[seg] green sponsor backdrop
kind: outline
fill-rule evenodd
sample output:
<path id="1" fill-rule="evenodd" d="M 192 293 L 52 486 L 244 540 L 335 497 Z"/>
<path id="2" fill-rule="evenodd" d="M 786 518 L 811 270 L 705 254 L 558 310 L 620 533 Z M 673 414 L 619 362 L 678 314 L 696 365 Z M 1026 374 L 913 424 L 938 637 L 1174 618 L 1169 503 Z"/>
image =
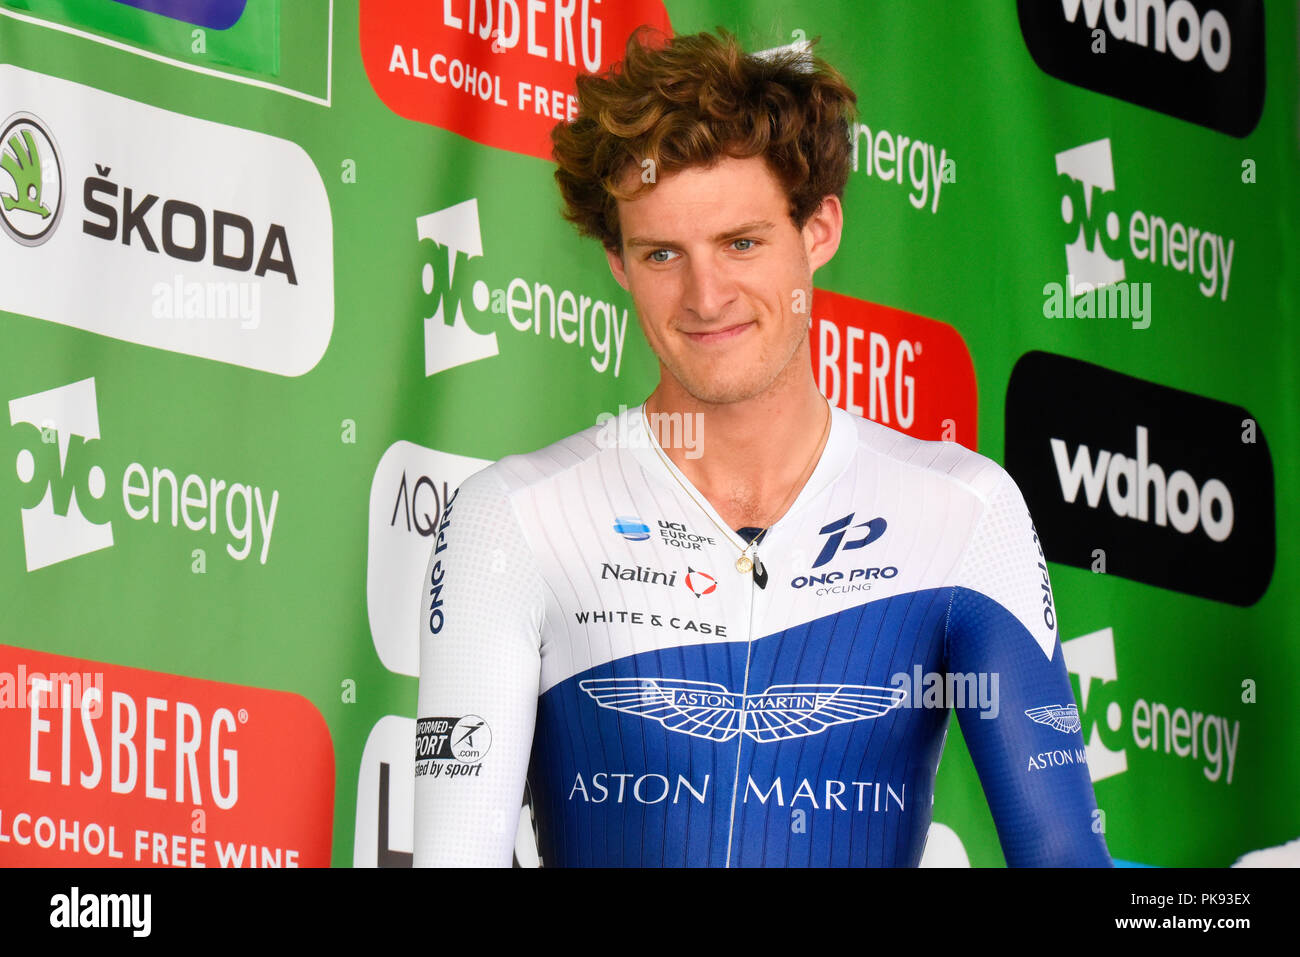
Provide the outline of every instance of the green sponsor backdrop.
<path id="1" fill-rule="evenodd" d="M 560 220 L 551 164 L 398 116 L 379 100 L 363 65 L 356 4 L 249 2 L 242 20 L 204 54 L 182 42 L 194 27 L 125 7 L 112 17 L 81 4 L 0 3 L 0 61 L 169 110 L 282 138 L 302 147 L 324 180 L 333 228 L 333 330 L 325 355 L 308 373 L 291 378 L 99 335 L 14 312 L 0 312 L 0 398 L 8 401 L 94 377 L 101 439 L 83 452 L 108 478 L 92 520 L 113 522 L 114 545 L 27 572 L 21 510 L 35 503 L 14 464 L 31 435 L 26 424 L 0 430 L 0 579 L 6 599 L 2 642 L 86 659 L 301 694 L 326 718 L 335 758 L 333 862 L 351 864 L 356 827 L 362 748 L 384 715 L 413 716 L 417 680 L 381 663 L 366 604 L 370 523 L 391 524 L 396 485 L 371 509 L 371 488 L 381 456 L 398 441 L 483 460 L 537 447 L 594 423 L 599 412 L 637 403 L 653 388 L 658 371 L 599 249 Z M 1002 462 L 1005 393 L 1013 364 L 1030 349 L 1059 353 L 1248 408 L 1267 437 L 1276 477 L 1278 552 L 1270 588 L 1245 609 L 1055 563 L 1051 567 L 1063 641 L 1110 628 L 1116 677 L 1092 682 L 1081 716 L 1100 749 L 1124 753 L 1125 769 L 1095 782 L 1113 856 L 1154 865 L 1220 865 L 1300 835 L 1300 750 L 1294 724 L 1300 624 L 1288 599 L 1300 581 L 1295 547 L 1300 335 L 1297 270 L 1297 15 L 1294 3 L 1268 3 L 1265 13 L 1267 87 L 1262 121 L 1248 137 L 1237 139 L 1048 77 L 1030 58 L 1013 3 L 664 2 L 676 33 L 727 25 L 752 50 L 821 35 L 820 53 L 849 76 L 869 130 L 926 142 L 952 161 L 939 193 L 918 210 L 909 176 L 887 181 L 860 166 L 847 187 L 845 242 L 816 278 L 817 287 L 938 319 L 957 328 L 973 357 L 979 396 L 979 451 Z M 1151 324 L 1044 317 L 1044 284 L 1065 281 L 1066 258 L 1056 154 L 1108 137 L 1121 219 L 1140 209 L 1235 240 L 1228 297 L 1199 293 L 1195 276 L 1125 254 L 1129 280 L 1152 283 Z M 128 516 L 120 481 L 132 463 L 253 486 L 280 497 L 267 557 L 231 558 L 232 533 Z M 595 346 L 513 326 L 502 313 L 467 307 L 481 290 L 490 302 L 517 278 L 610 303 L 627 320 L 623 351 L 597 372 Z M 1239 726 L 1232 780 L 1207 778 L 1204 760 L 1138 746 L 1130 722 L 1137 699 L 1220 715 Z M 953 732 L 940 771 L 933 818 L 958 834 L 973 865 L 1002 864 L 995 832 L 960 732 Z M 426 376 L 425 325 L 441 300 L 464 303 L 470 329 L 497 335 L 497 354 Z M 446 250 L 418 237 L 417 219 L 475 198 L 483 253 L 447 271 Z M 66 170 L 62 230 L 81 230 L 83 180 L 95 173 L 85 158 Z M 147 128 L 112 131 L 185 165 L 187 143 L 152 141 Z M 104 262 L 69 263 L 68 285 L 92 291 Z M 241 213 L 264 223 L 277 213 L 260 194 Z M 179 271 L 157 254 L 152 267 L 163 282 Z M 4 757 L 0 775 L 26 774 L 22 761 Z M 257 158 L 229 155 L 254 180 Z M 0 101 L 0 118 L 34 106 Z M 0 256 L 17 255 L 10 239 L 0 235 Z"/>

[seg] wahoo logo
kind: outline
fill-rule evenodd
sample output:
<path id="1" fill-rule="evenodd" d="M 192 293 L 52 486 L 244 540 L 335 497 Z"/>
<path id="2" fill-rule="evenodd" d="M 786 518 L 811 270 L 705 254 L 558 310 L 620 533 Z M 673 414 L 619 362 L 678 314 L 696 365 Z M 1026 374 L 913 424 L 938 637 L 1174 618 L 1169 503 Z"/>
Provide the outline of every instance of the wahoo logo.
<path id="1" fill-rule="evenodd" d="M 582 680 L 578 686 L 602 707 L 659 721 L 666 729 L 717 742 L 726 742 L 742 733 L 761 743 L 815 735 L 834 725 L 876 718 L 902 705 L 907 693 L 897 688 L 840 684 L 810 684 L 772 685 L 760 694 L 748 695 L 732 692 L 722 684 L 681 679 L 626 677 Z"/>
<path id="2" fill-rule="evenodd" d="M 1220 74 L 1228 67 L 1231 55 L 1231 33 L 1228 22 L 1220 11 L 1211 8 L 1202 17 L 1192 3 L 1160 0 L 1141 0 L 1123 3 L 1124 16 L 1119 15 L 1120 6 L 1113 0 L 1104 3 L 1105 17 L 1100 18 L 1104 0 L 1061 0 L 1062 11 L 1067 22 L 1076 24 L 1081 7 L 1088 29 L 1095 29 L 1100 21 L 1112 38 L 1170 55 L 1184 62 L 1194 61 L 1199 53 L 1205 65 Z"/>
<path id="3" fill-rule="evenodd" d="M 1265 42 L 1263 0 L 1017 0 L 1018 18 L 1026 44 L 1038 67 L 1057 79 L 1237 137 L 1247 136 L 1255 127 L 1262 113 L 1265 88 Z"/>
<path id="4" fill-rule="evenodd" d="M 619 377 L 629 310 L 614 303 L 517 276 L 492 289 L 487 282 L 470 274 L 470 263 L 484 257 L 478 202 L 474 198 L 416 218 L 418 241 L 430 241 L 436 247 L 422 267 L 421 281 L 424 292 L 437 301 L 432 315 L 424 318 L 424 364 L 426 378 L 458 366 L 500 355 L 497 331 L 478 332 L 469 324 L 467 313 L 480 327 L 506 320 L 512 333 L 546 337 L 591 352 L 590 363 L 596 373 L 610 372 Z"/>
<path id="5" fill-rule="evenodd" d="M 844 539 L 855 513 L 849 515 L 828 524 L 819 530 L 819 534 L 829 536 L 812 567 L 817 568 L 831 561 L 842 547 L 845 551 L 864 547 L 880 538 L 886 529 L 887 525 L 886 520 L 881 517 L 852 526 L 854 528 L 866 528 L 867 532 L 860 538 L 844 543 Z"/>
<path id="6" fill-rule="evenodd" d="M 1064 706 L 1057 704 L 1044 706 L 1029 709 L 1024 712 L 1027 717 L 1040 724 L 1046 725 L 1067 734 L 1081 731 L 1081 724 L 1076 705 L 1072 704 Z"/>
<path id="7" fill-rule="evenodd" d="M 0 187 L 0 226 L 15 241 L 26 246 L 37 246 L 49 239 L 60 220 L 63 208 L 64 184 L 61 160 L 51 135 L 39 119 L 29 113 L 16 113 L 6 121 L 0 133 Z"/>
<path id="8" fill-rule="evenodd" d="M 1020 488 L 1046 553 L 1042 563 L 1056 562 L 1241 606 L 1254 605 L 1269 587 L 1275 562 L 1277 527 L 1274 472 L 1264 425 L 1244 407 L 1146 381 L 1073 358 L 1031 351 L 1020 358 L 1011 372 L 1005 403 L 1005 467 Z"/>
<path id="9" fill-rule="evenodd" d="M 1131 456 L 1100 449 L 1094 459 L 1086 444 L 1079 443 L 1071 462 L 1065 440 L 1053 437 L 1050 443 L 1060 489 L 1065 503 L 1075 503 L 1082 484 L 1088 507 L 1096 509 L 1104 486 L 1108 505 L 1116 515 L 1162 526 L 1171 525 L 1182 534 L 1190 534 L 1200 527 L 1211 540 L 1222 543 L 1232 534 L 1234 513 L 1233 499 L 1227 486 L 1217 478 L 1210 478 L 1200 485 L 1188 472 L 1180 469 L 1167 474 L 1162 467 L 1149 459 L 1149 431 L 1140 424 L 1136 428 L 1136 454 Z"/>
<path id="10" fill-rule="evenodd" d="M 114 545 L 111 522 L 99 514 L 107 488 L 105 472 L 93 459 L 100 435 L 94 377 L 9 401 L 11 426 L 28 425 L 34 430 L 16 457 L 16 475 L 29 492 L 21 516 L 28 572 Z"/>

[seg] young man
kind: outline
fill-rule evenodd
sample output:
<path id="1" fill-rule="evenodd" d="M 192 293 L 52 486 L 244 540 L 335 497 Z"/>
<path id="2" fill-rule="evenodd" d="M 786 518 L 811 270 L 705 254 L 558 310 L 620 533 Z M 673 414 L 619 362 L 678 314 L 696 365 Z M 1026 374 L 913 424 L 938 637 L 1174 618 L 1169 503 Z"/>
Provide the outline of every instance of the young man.
<path id="1" fill-rule="evenodd" d="M 746 57 L 727 35 L 679 37 L 656 49 L 632 40 L 620 71 L 579 80 L 580 116 L 553 134 L 567 217 L 603 243 L 614 277 L 632 296 L 647 340 L 661 362 L 661 384 L 617 429 L 631 440 L 613 448 L 597 426 L 532 454 L 508 457 L 467 480 L 453 499 L 429 565 L 418 707 L 415 864 L 510 864 L 526 776 L 544 865 L 916 865 L 924 848 L 950 704 L 956 706 L 1010 865 L 1108 865 L 1041 550 L 1018 488 L 999 465 L 956 444 L 920 441 L 830 407 L 813 382 L 808 333 L 813 274 L 839 247 L 854 95 L 834 69 L 804 54 Z M 698 423 L 690 449 L 651 422 L 677 424 Z"/>

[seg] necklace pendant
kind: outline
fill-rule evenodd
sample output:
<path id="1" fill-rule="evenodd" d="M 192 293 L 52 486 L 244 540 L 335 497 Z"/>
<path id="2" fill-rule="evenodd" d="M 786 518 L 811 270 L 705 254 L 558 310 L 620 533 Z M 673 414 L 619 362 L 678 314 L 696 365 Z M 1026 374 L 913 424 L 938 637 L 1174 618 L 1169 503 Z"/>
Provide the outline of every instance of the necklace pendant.
<path id="1" fill-rule="evenodd" d="M 741 555 L 737 560 L 735 564 L 737 571 L 743 574 L 751 571 L 753 567 L 753 561 L 746 555 Z"/>

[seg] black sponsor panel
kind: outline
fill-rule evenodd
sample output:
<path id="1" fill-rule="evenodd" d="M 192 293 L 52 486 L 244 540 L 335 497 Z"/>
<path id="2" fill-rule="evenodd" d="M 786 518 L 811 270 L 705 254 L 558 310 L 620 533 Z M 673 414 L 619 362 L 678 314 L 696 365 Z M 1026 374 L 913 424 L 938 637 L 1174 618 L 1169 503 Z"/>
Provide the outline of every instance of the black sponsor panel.
<path id="1" fill-rule="evenodd" d="M 1264 14 L 1262 0 L 1016 0 L 1022 34 L 1036 65 L 1055 78 L 1238 137 L 1252 133 L 1262 115 L 1265 91 L 1265 53 Z M 1104 52 L 1095 52 L 1104 40 Z"/>
<path id="2" fill-rule="evenodd" d="M 1021 488 L 1049 560 L 1087 569 L 1113 574 L 1169 589 L 1242 606 L 1254 604 L 1268 588 L 1275 561 L 1275 513 L 1273 464 L 1262 429 L 1245 408 L 1121 374 L 1091 363 L 1043 352 L 1029 352 L 1020 358 L 1012 371 L 1006 398 L 1006 467 Z"/>

